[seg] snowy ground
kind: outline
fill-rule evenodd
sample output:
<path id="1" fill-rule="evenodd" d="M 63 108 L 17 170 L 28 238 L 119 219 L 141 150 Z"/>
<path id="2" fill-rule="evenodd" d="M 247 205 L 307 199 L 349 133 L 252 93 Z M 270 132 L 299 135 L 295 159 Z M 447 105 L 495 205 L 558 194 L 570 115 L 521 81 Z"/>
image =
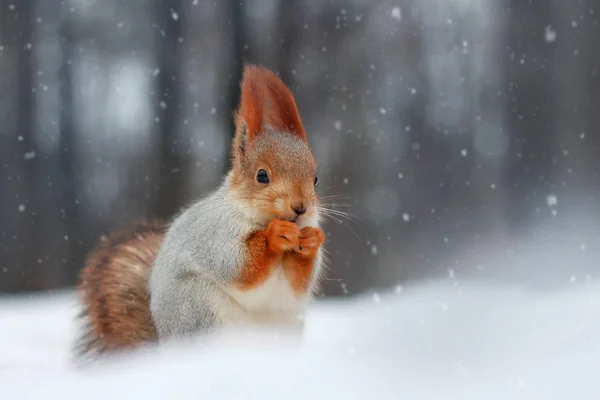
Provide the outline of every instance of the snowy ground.
<path id="1" fill-rule="evenodd" d="M 90 399 L 123 398 L 166 399 L 235 398 L 342 399 L 533 399 L 600 399 L 600 382 L 596 377 L 600 361 L 600 284 L 581 283 L 559 291 L 532 293 L 512 286 L 492 286 L 481 283 L 448 281 L 428 283 L 391 293 L 342 301 L 325 301 L 314 304 L 308 317 L 304 341 L 298 345 L 265 333 L 257 335 L 234 335 L 218 340 L 208 347 L 192 346 L 174 348 L 125 360 L 115 360 L 87 371 L 76 371 L 69 365 L 69 348 L 73 333 L 72 316 L 75 312 L 74 296 L 69 292 L 26 299 L 17 298 L 0 300 L 0 397 L 4 399 Z"/>

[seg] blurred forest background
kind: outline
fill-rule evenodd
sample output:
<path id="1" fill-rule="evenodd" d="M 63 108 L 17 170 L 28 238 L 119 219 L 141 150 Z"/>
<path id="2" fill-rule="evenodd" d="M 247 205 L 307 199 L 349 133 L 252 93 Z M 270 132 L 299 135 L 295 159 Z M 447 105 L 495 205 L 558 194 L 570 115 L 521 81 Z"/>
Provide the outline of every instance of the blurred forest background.
<path id="1" fill-rule="evenodd" d="M 44 290 L 73 285 L 85 256 L 103 233 L 144 217 L 170 217 L 182 207 L 216 187 L 228 167 L 229 146 L 233 131 L 231 115 L 238 101 L 238 85 L 244 60 L 274 69 L 293 90 L 320 168 L 320 194 L 341 196 L 333 206 L 354 216 L 352 221 L 330 221 L 326 226 L 331 263 L 325 291 L 331 295 L 354 293 L 437 276 L 453 277 L 464 274 L 501 279 L 505 260 L 518 259 L 520 237 L 544 237 L 545 227 L 570 226 L 599 213 L 600 129 L 600 3 L 596 0 L 330 0 L 310 1 L 288 0 L 169 0 L 0 0 L 0 292 Z M 556 240 L 557 252 L 539 257 L 560 257 L 566 245 L 592 253 L 600 247 L 600 224 L 592 221 L 591 228 Z M 555 281 L 594 277 L 600 267 L 592 263 L 570 268 L 567 261 Z M 524 280 L 529 266 L 516 263 Z"/>

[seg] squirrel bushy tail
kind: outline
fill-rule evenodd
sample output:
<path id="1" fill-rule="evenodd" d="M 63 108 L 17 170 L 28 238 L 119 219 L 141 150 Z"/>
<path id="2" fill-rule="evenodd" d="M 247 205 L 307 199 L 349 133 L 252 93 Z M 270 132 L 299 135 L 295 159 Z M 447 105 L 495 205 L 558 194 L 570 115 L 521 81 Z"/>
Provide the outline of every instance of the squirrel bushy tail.
<path id="1" fill-rule="evenodd" d="M 167 227 L 162 221 L 144 221 L 101 237 L 98 246 L 90 253 L 80 274 L 78 289 L 83 308 L 79 316 L 84 326 L 76 345 L 76 356 L 81 359 L 91 355 L 134 348 L 141 344 L 154 341 L 156 337 L 156 330 L 151 317 L 148 284 L 151 268 L 164 236 Z"/>

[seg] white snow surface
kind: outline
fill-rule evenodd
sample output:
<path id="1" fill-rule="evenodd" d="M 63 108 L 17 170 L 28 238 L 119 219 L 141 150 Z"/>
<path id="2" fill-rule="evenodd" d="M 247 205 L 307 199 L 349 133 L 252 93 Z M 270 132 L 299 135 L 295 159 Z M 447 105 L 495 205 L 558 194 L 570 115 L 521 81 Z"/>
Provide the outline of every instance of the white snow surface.
<path id="1" fill-rule="evenodd" d="M 416 284 L 395 292 L 367 295 L 341 300 L 322 300 L 314 302 L 306 319 L 306 328 L 301 341 L 276 332 L 230 332 L 203 344 L 189 343 L 110 360 L 84 370 L 77 369 L 71 364 L 70 348 L 76 327 L 72 319 L 77 310 L 73 293 L 69 291 L 26 298 L 12 297 L 0 299 L 0 398 L 7 399 L 254 399 L 587 399 L 600 398 L 600 381 L 596 376 L 600 362 L 600 284 L 592 282 L 574 284 L 560 290 L 540 291 L 468 281 L 445 280 Z"/>

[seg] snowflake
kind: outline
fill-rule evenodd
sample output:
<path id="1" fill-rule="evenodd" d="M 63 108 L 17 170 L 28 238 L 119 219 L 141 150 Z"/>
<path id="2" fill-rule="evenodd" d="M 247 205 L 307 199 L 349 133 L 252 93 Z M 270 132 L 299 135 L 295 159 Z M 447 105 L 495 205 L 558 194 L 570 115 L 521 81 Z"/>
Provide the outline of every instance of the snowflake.
<path id="1" fill-rule="evenodd" d="M 551 207 L 556 206 L 558 203 L 557 195 L 551 194 L 547 196 L 546 201 L 548 206 Z"/>
<path id="2" fill-rule="evenodd" d="M 392 18 L 398 21 L 400 21 L 402 16 L 400 7 L 393 7 L 391 11 L 391 14 Z"/>
<path id="3" fill-rule="evenodd" d="M 545 41 L 548 43 L 554 42 L 556 39 L 557 35 L 556 31 L 552 30 L 551 26 L 547 26 L 545 29 Z"/>

